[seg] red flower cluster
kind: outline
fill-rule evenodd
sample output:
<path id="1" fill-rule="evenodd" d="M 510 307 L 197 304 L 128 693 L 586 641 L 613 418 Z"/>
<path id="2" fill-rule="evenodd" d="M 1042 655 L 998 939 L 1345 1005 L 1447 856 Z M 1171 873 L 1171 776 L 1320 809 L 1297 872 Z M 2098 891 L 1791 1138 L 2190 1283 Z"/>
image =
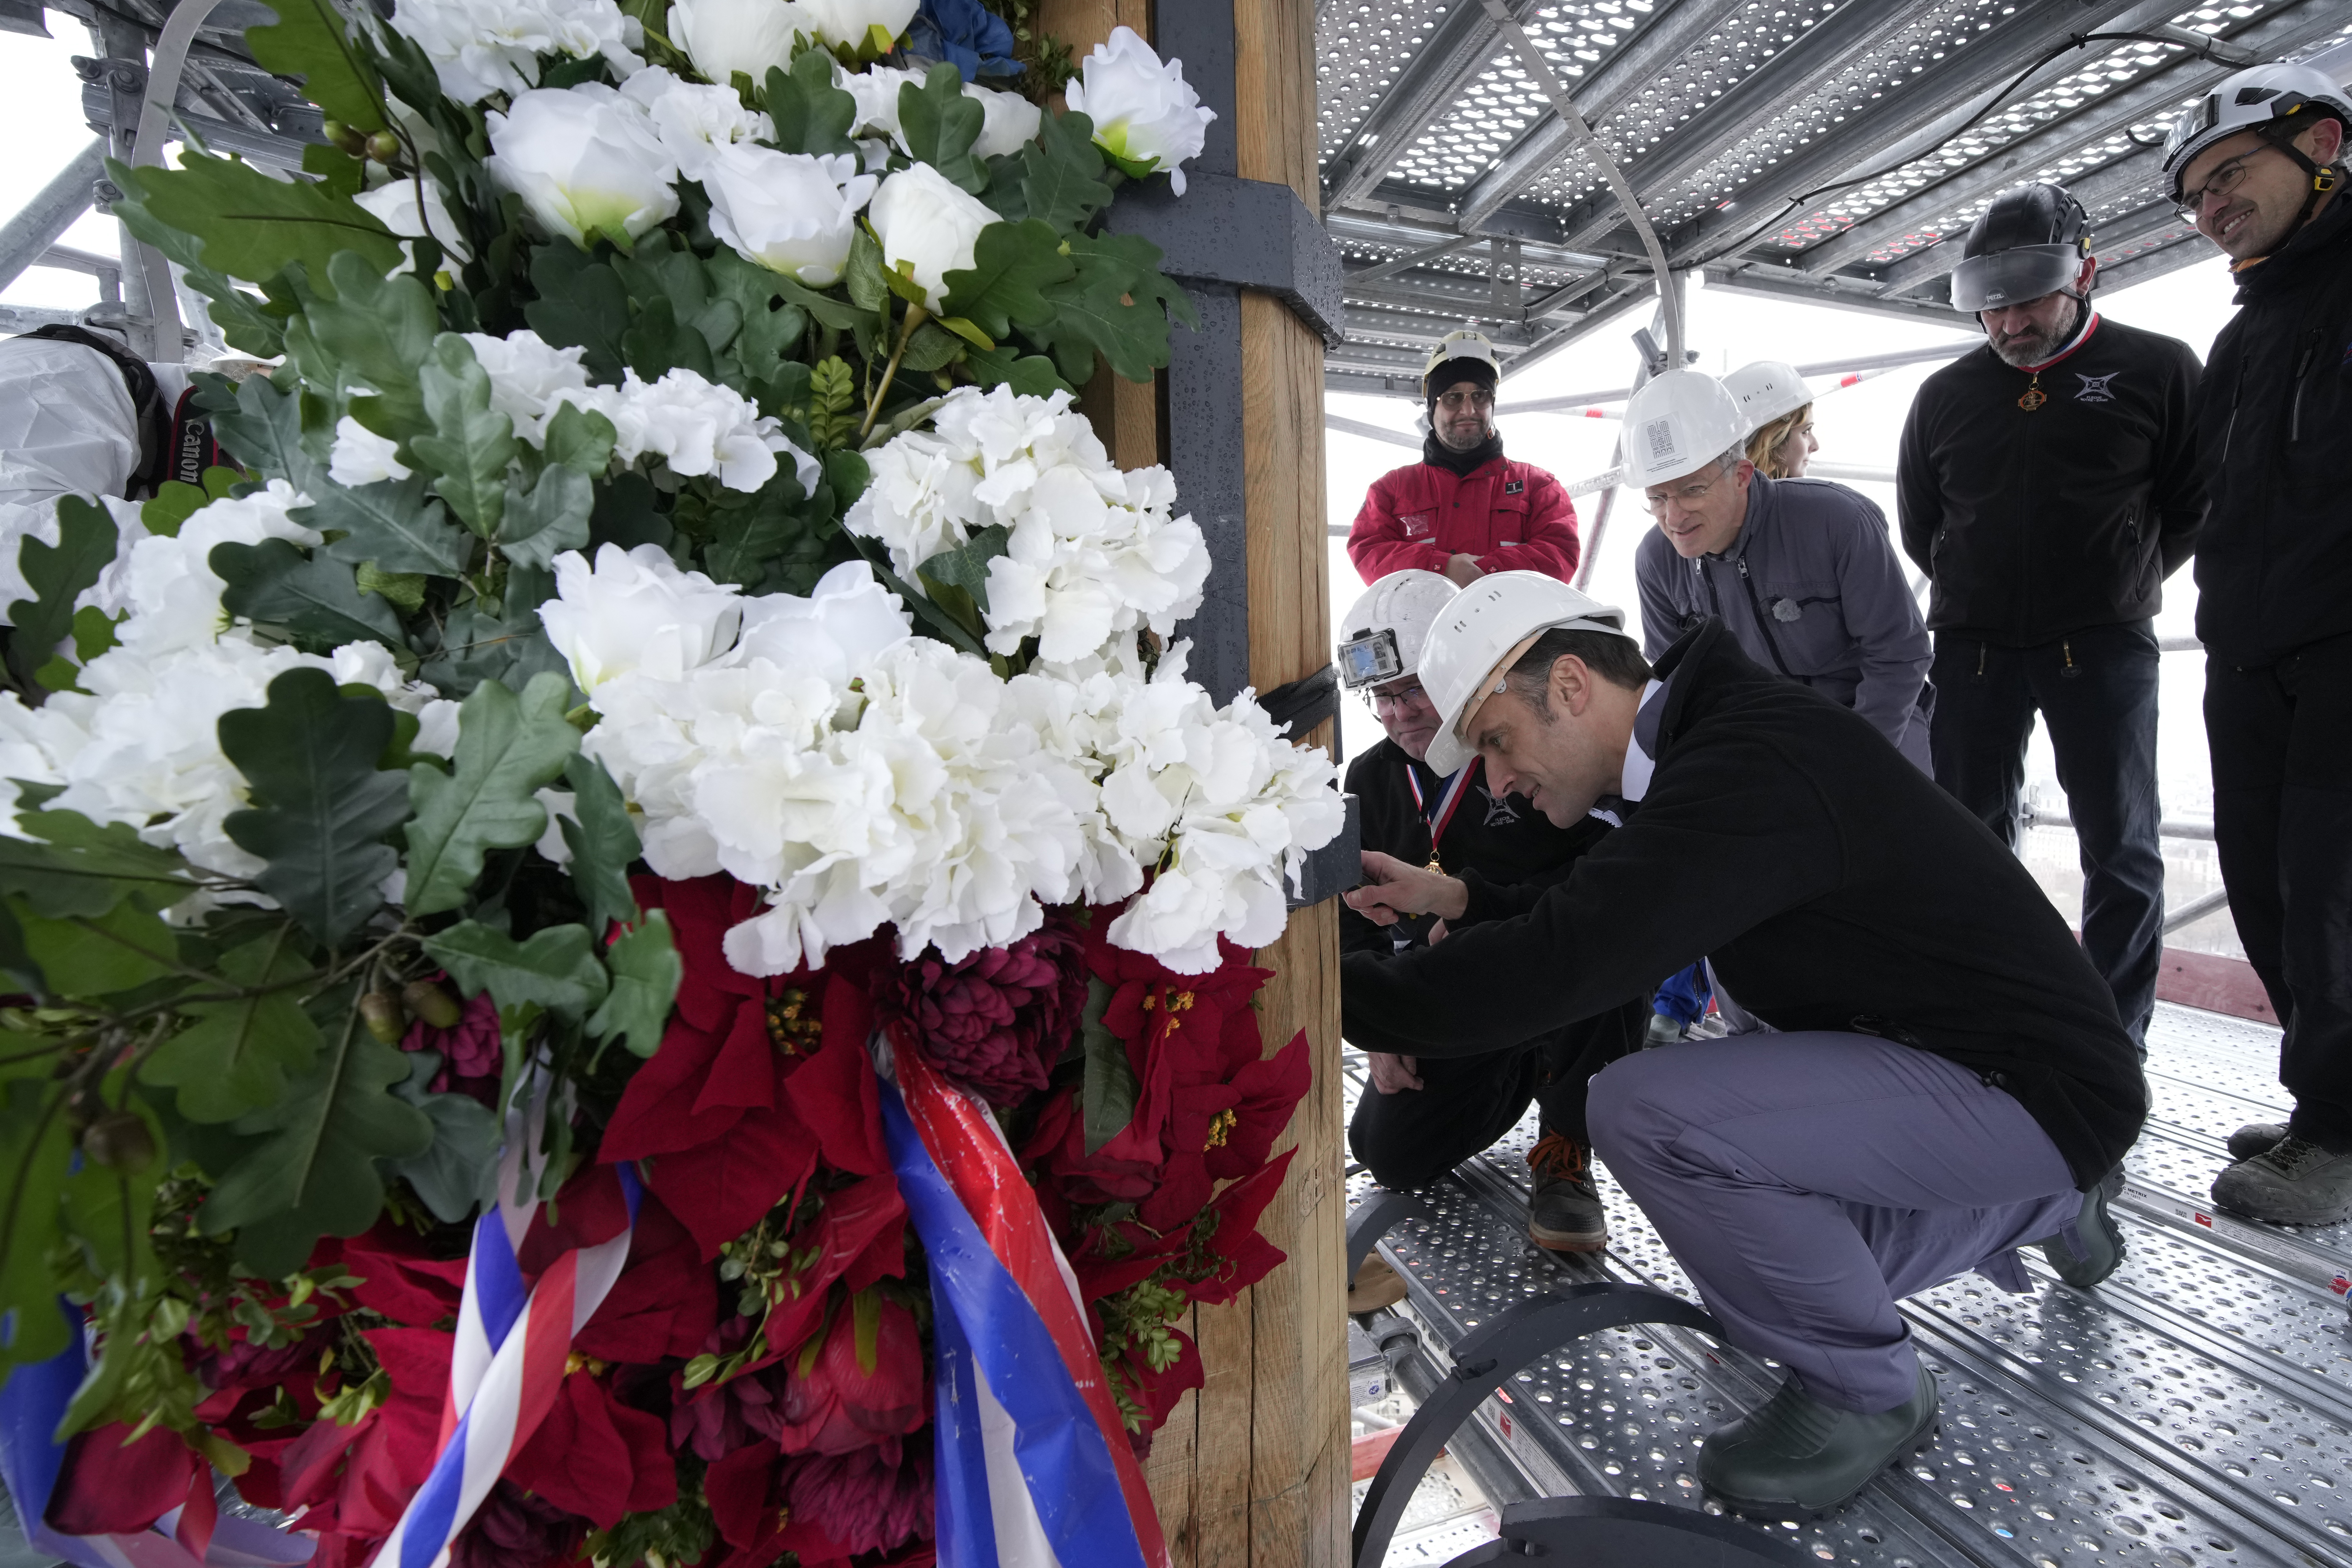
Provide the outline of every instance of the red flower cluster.
<path id="1" fill-rule="evenodd" d="M 1310 1078 L 1304 1037 L 1265 1058 L 1252 999 L 1268 976 L 1232 948 L 1215 973 L 1184 977 L 1103 940 L 1109 914 L 1056 914 L 1024 941 L 957 962 L 896 963 L 886 938 L 834 952 L 824 969 L 765 979 L 739 974 L 724 960 L 724 932 L 757 911 L 755 890 L 713 879 L 635 884 L 642 906 L 666 910 L 684 975 L 660 1047 L 620 1085 L 583 1096 L 575 1131 L 595 1151 L 534 1219 L 517 1255 L 526 1279 L 630 1226 L 618 1165 L 632 1163 L 645 1184 L 625 1268 L 579 1334 L 554 1404 L 451 1551 L 455 1568 L 551 1568 L 625 1543 L 712 1568 L 761 1568 L 790 1551 L 805 1568 L 915 1568 L 931 1563 L 934 1503 L 928 1286 L 884 1142 L 869 1040 L 879 1018 L 1027 1131 L 1021 1149 L 1046 1216 L 1071 1259 L 1139 1437 L 1201 1379 L 1198 1353 L 1168 1322 L 1183 1303 L 1224 1301 L 1283 1259 L 1255 1228 L 1289 1163 L 1267 1155 Z M 207 1393 L 197 1419 L 250 1458 L 239 1492 L 319 1536 L 318 1568 L 361 1568 L 428 1475 L 439 1440 L 469 1227 L 386 1217 L 365 1236 L 321 1243 L 310 1272 L 332 1283 L 299 1310 L 284 1295 L 257 1303 L 291 1328 L 182 1349 Z M 136 1531 L 209 1486 L 210 1468 L 168 1428 L 126 1446 L 119 1426 L 75 1440 L 51 1521 L 75 1531 Z M 442 1054 L 437 1087 L 495 1088 L 500 1063 L 498 1015 L 478 996 L 449 1029 L 415 1028 L 403 1045 Z M 1076 1053 L 1091 985 L 1134 1082 L 1128 1122 L 1090 1149 L 1078 1071 L 1112 1071 L 1102 1033 Z"/>

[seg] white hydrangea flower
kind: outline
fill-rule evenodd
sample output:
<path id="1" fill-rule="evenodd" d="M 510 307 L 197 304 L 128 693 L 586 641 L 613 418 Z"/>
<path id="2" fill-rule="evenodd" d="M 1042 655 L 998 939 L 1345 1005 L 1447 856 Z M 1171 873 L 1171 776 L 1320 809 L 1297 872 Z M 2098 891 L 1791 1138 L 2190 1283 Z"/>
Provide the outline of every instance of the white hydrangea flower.
<path id="1" fill-rule="evenodd" d="M 554 557 L 557 595 L 540 606 L 540 618 L 555 650 L 566 659 L 581 691 L 593 695 L 608 680 L 644 668 L 653 679 L 674 680 L 723 653 L 735 643 L 741 618 L 740 595 L 698 572 L 681 570 L 656 545 L 644 544 L 628 551 L 610 542 L 600 547 L 593 566 L 576 551 Z"/>
<path id="2" fill-rule="evenodd" d="M 536 332 L 525 327 L 500 338 L 480 333 L 462 334 L 491 382 L 491 406 L 509 418 L 519 437 L 538 447 L 544 445 L 546 425 L 561 405 L 561 394 L 588 387 L 588 375 L 582 363 L 585 349 L 576 346 L 558 348 L 545 342 Z"/>
<path id="3" fill-rule="evenodd" d="M 224 542 L 256 544 L 271 538 L 285 539 L 307 548 L 320 542 L 321 535 L 289 518 L 290 510 L 310 505 L 310 499 L 281 479 L 271 479 L 265 488 L 243 498 L 216 500 L 188 516 L 175 536 L 145 536 L 132 545 L 121 580 L 121 596 L 130 617 L 117 631 L 121 652 L 142 662 L 152 662 L 175 650 L 211 645 L 226 623 L 220 599 L 226 585 L 208 565 L 212 550 Z"/>
<path id="4" fill-rule="evenodd" d="M 1204 539 L 1190 517 L 1171 517 L 1175 485 L 1165 468 L 1119 471 L 1066 392 L 1038 399 L 1001 386 L 986 394 L 969 388 L 951 394 L 933 416 L 934 430 L 904 433 L 870 456 L 872 482 L 844 521 L 850 531 L 879 539 L 890 552 L 895 570 L 911 582 L 919 564 L 993 524 L 1008 529 L 1007 552 L 990 563 L 986 646 L 1008 655 L 1035 637 L 1041 658 L 1064 663 L 1095 653 L 1115 637 L 1144 626 L 1163 637 L 1201 605 L 1209 563 Z"/>
<path id="5" fill-rule="evenodd" d="M 408 479 L 413 471 L 397 458 L 397 442 L 366 428 L 348 414 L 337 421 L 328 475 L 338 486 L 357 487 L 385 480 Z"/>
<path id="6" fill-rule="evenodd" d="M 645 65 L 634 50 L 643 43 L 642 26 L 610 0 L 399 0 L 390 25 L 415 43 L 434 64 L 443 92 L 461 102 L 472 105 L 498 92 L 514 96 L 538 85 L 540 56 L 562 55 L 581 60 L 601 55 L 618 77 L 626 78 Z"/>
<path id="7" fill-rule="evenodd" d="M 683 476 L 711 475 L 728 489 L 756 491 L 775 475 L 777 455 L 790 453 L 803 490 L 813 489 L 824 472 L 816 458 L 784 437 L 775 418 L 761 415 L 755 403 L 686 367 L 676 367 L 651 384 L 640 380 L 634 369 L 625 370 L 623 385 L 559 390 L 555 397 L 605 415 L 616 430 L 614 458 L 625 466 L 648 454 L 659 457 L 672 473 Z"/>

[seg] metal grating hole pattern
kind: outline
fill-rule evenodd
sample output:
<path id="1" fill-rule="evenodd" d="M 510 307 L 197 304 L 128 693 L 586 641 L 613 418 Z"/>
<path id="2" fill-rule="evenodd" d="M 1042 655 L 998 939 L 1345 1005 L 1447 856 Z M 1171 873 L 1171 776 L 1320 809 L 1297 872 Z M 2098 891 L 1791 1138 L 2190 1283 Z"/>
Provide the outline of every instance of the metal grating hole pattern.
<path id="1" fill-rule="evenodd" d="M 1379 4 L 1339 2 L 1319 6 L 1317 25 L 1318 128 L 1322 155 L 1327 160 L 1350 141 L 1362 121 L 1438 24 L 1454 6 L 1451 0 L 1383 0 Z"/>
<path id="2" fill-rule="evenodd" d="M 2130 1256 L 2111 1284 L 2086 1295 L 2056 1284 L 2034 1259 L 2037 1292 L 2014 1297 L 1971 1275 L 1913 1298 L 1906 1310 L 1943 1388 L 1943 1426 L 1934 1445 L 1875 1482 L 1846 1513 L 1780 1528 L 1817 1560 L 1925 1568 L 1931 1563 L 2201 1565 L 2352 1563 L 2352 1342 L 2341 1301 L 2191 1237 L 2123 1215 Z M 1695 1438 L 1779 1383 L 1771 1364 L 1679 1331 L 1625 1330 L 1597 1337 L 1529 1369 L 1482 1416 L 1531 1475 L 1563 1474 L 1578 1490 L 1692 1500 Z M 1441 1347 L 1503 1305 L 1538 1289 L 1597 1276 L 1531 1247 L 1524 1237 L 1525 1152 L 1537 1136 L 1532 1116 L 1486 1155 L 1428 1194 L 1438 1218 L 1392 1231 L 1389 1250 L 1410 1281 L 1412 1306 Z M 2223 1162 L 2217 1140 L 2243 1120 L 2276 1116 L 2275 1029 L 2161 1005 L 2149 1045 L 2159 1116 L 2132 1157 L 2132 1179 L 2200 1193 Z M 1612 1237 L 1604 1272 L 1687 1295 L 1689 1284 L 1644 1218 L 1601 1172 Z M 2298 1233 L 2301 1244 L 2344 1257 L 2344 1228 Z M 1362 1058 L 1349 1053 L 1345 1098 L 1361 1093 Z"/>

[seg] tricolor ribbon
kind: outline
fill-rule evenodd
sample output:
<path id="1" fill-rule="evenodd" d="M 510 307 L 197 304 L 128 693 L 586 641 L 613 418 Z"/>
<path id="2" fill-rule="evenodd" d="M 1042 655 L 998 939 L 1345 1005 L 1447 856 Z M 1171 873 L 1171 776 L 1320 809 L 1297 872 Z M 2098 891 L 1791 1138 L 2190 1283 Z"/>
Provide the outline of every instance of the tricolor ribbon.
<path id="1" fill-rule="evenodd" d="M 1483 757 L 1475 757 L 1452 775 L 1444 794 L 1433 808 L 1427 801 L 1415 767 L 1407 766 L 1406 778 L 1418 813 L 1429 831 L 1431 864 L 1437 864 L 1442 838 L 1469 785 L 1482 769 Z"/>
<path id="2" fill-rule="evenodd" d="M 909 1050 L 898 1050 L 882 1079 L 882 1121 L 898 1182 L 926 1256 L 932 1292 L 935 1346 L 937 1539 L 940 1568 L 1166 1568 L 1169 1560 L 1154 1509 L 1087 1322 L 1076 1282 L 992 1118 Z"/>

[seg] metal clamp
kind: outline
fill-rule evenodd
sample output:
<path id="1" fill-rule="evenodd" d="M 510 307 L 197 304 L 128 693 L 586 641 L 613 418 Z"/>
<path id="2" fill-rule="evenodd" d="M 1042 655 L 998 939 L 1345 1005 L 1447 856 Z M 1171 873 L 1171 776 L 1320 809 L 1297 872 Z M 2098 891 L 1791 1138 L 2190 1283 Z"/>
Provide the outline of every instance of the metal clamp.
<path id="1" fill-rule="evenodd" d="M 1361 833 L 1360 798 L 1353 795 L 1342 795 L 1345 815 L 1341 831 L 1321 847 L 1307 852 L 1294 883 L 1287 889 L 1286 906 L 1293 910 L 1318 905 L 1361 884 L 1360 858 Z"/>
<path id="2" fill-rule="evenodd" d="M 1418 1481 L 1454 1434 L 1482 1403 L 1519 1372 L 1568 1342 L 1601 1329 L 1658 1323 L 1722 1335 L 1711 1316 L 1695 1304 L 1649 1287 L 1618 1283 L 1573 1285 L 1516 1303 L 1464 1336 L 1452 1349 L 1453 1370 L 1415 1413 L 1381 1466 L 1358 1512 L 1352 1544 L 1356 1568 L 1379 1568 Z M 1571 1499 L 1537 1504 L 1517 1511 L 1530 1542 L 1564 1542 L 1580 1564 L 1640 1564 L 1646 1568 L 1743 1568 L 1749 1563 L 1791 1568 L 1806 1560 L 1769 1538 L 1696 1510 L 1632 1500 Z M 1458 1561 L 1489 1563 L 1513 1548 L 1498 1544 Z M 1352 1218 L 1349 1239 L 1351 1263 L 1359 1257 Z"/>
<path id="3" fill-rule="evenodd" d="M 1155 180 L 1124 188 L 1105 219 L 1108 230 L 1147 237 L 1163 251 L 1162 270 L 1180 280 L 1219 282 L 1266 292 L 1282 299 L 1302 321 L 1334 346 L 1344 340 L 1343 269 L 1337 244 L 1291 186 L 1206 171 L 1191 172 L 1186 195 L 1176 196 L 1166 181 Z"/>
<path id="4" fill-rule="evenodd" d="M 1725 1518 L 1643 1500 L 1600 1496 L 1539 1500 L 1507 1505 L 1501 1513 L 1499 1539 L 1453 1558 L 1445 1568 L 1466 1568 L 1556 1553 L 1583 1568 L 1800 1568 L 1811 1561 L 1795 1546 Z"/>

